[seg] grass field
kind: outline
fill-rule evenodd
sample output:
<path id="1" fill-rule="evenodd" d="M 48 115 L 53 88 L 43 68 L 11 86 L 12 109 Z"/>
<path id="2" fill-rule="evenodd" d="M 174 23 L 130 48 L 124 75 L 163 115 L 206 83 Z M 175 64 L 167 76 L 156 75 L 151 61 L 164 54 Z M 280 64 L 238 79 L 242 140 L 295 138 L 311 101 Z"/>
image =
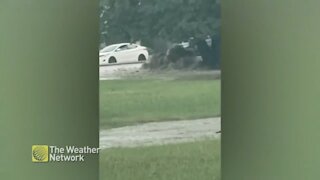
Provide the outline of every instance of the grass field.
<path id="1" fill-rule="evenodd" d="M 174 80 L 156 79 L 140 79 L 120 80 L 100 81 L 100 127 L 105 129 L 106 128 L 118 127 L 128 125 L 132 125 L 140 123 L 160 121 L 173 120 L 191 119 L 211 117 L 220 115 L 220 81 L 204 76 L 190 76 L 187 78 L 179 78 Z"/>
<path id="2" fill-rule="evenodd" d="M 220 180 L 220 140 L 207 140 L 205 141 L 195 142 L 180 144 L 159 146 L 123 149 L 111 149 L 105 150 L 100 153 L 100 179 L 103 180 L 179 180 Z"/>

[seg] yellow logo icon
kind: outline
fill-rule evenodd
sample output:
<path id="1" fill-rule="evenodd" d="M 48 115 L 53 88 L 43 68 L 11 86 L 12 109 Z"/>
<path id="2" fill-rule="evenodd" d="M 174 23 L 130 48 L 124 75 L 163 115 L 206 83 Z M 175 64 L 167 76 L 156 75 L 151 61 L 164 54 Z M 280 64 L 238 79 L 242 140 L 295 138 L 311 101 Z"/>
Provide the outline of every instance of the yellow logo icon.
<path id="1" fill-rule="evenodd" d="M 48 158 L 49 154 L 48 148 L 49 149 L 47 145 L 33 145 L 32 148 L 32 162 L 48 162 L 49 156 Z"/>

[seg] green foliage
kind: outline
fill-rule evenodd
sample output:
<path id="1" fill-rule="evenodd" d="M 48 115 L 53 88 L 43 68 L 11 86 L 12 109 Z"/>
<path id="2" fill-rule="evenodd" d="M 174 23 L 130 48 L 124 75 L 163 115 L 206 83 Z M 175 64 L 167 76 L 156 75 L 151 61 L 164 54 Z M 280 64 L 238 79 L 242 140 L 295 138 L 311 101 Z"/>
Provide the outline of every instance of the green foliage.
<path id="1" fill-rule="evenodd" d="M 176 1 L 168 0 L 102 0 L 100 5 L 101 7 L 101 21 L 102 41 L 106 41 L 107 45 L 118 42 L 133 41 L 141 40 L 143 44 L 153 47 L 157 42 L 157 40 L 162 39 L 168 42 L 177 42 L 185 40 L 190 37 L 201 38 L 208 36 L 212 36 L 216 33 L 219 26 L 219 6 L 216 0 L 174 0 Z"/>

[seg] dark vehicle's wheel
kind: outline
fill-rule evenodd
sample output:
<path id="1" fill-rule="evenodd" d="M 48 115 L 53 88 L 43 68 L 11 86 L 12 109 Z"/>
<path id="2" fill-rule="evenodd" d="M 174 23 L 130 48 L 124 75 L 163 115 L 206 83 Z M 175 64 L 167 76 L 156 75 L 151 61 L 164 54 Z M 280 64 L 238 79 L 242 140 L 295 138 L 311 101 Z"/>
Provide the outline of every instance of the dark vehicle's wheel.
<path id="1" fill-rule="evenodd" d="M 111 63 L 117 63 L 117 61 L 115 57 L 110 57 L 108 62 Z"/>
<path id="2" fill-rule="evenodd" d="M 142 54 L 140 56 L 139 54 L 138 61 L 146 61 L 146 57 Z"/>

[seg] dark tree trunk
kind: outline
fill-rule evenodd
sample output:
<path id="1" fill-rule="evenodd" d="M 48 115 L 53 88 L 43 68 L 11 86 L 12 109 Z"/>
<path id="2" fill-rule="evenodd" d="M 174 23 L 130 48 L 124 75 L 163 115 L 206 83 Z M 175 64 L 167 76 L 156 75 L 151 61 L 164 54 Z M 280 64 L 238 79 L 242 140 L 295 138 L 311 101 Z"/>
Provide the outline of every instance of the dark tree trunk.
<path id="1" fill-rule="evenodd" d="M 220 50 L 221 44 L 221 38 L 219 34 L 217 35 L 212 37 L 212 41 L 211 46 L 212 51 L 214 58 L 213 56 L 214 62 L 214 68 L 216 69 L 220 69 L 221 65 L 221 48 Z"/>
<path id="2" fill-rule="evenodd" d="M 199 53 L 202 58 L 202 66 L 207 68 L 214 69 L 215 67 L 214 57 L 213 53 L 212 48 L 209 47 L 207 43 L 204 39 L 198 39 L 196 45 L 197 45 L 197 49 Z"/>

